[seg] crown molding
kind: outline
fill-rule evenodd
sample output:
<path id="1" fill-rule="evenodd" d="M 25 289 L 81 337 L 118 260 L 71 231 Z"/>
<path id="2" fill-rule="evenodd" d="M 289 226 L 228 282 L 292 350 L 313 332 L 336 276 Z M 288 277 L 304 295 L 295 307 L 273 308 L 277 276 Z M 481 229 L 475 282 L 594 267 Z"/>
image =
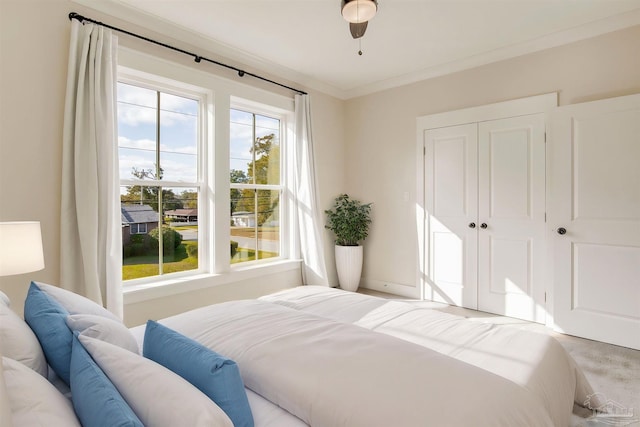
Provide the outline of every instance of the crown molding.
<path id="1" fill-rule="evenodd" d="M 569 29 L 528 41 L 485 52 L 480 54 L 399 76 L 345 91 L 342 99 L 350 99 L 441 76 L 512 58 L 568 44 L 634 26 L 640 24 L 640 8 L 632 11 L 595 21 Z"/>

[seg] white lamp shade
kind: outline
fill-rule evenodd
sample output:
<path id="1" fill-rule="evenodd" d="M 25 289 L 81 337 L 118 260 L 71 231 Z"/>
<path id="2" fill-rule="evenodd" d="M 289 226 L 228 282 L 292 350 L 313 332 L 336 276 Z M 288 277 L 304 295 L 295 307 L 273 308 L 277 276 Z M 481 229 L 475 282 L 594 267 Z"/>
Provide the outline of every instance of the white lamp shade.
<path id="1" fill-rule="evenodd" d="M 44 262 L 40 222 L 0 222 L 0 276 L 5 276 L 30 272 L 41 270 L 45 267 Z"/>
<path id="2" fill-rule="evenodd" d="M 367 22 L 375 16 L 377 10 L 377 6 L 374 0 L 351 0 L 342 6 L 342 15 L 344 19 L 351 23 L 360 23 Z"/>

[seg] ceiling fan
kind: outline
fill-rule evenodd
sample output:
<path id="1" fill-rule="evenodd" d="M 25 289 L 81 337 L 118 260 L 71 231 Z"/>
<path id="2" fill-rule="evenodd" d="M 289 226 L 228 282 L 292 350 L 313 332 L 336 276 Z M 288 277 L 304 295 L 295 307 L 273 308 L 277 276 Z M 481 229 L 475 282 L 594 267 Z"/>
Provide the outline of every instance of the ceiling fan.
<path id="1" fill-rule="evenodd" d="M 368 21 L 374 17 L 377 11 L 378 5 L 377 0 L 341 0 L 341 13 L 345 20 L 349 22 L 350 31 L 353 39 L 358 39 L 364 36 L 366 30 L 368 25 Z M 358 55 L 362 55 L 362 51 L 360 50 Z"/>

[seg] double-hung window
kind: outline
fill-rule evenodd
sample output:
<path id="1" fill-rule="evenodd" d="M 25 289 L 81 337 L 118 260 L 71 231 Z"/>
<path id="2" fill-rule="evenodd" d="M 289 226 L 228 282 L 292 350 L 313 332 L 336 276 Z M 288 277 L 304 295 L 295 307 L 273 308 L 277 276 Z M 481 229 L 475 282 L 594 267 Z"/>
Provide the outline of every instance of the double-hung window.
<path id="1" fill-rule="evenodd" d="M 123 250 L 123 281 L 198 269 L 199 196 L 203 185 L 204 174 L 200 167 L 201 139 L 201 106 L 202 98 L 199 94 L 182 90 L 178 87 L 160 86 L 152 82 L 126 80 L 118 82 L 118 138 Z"/>

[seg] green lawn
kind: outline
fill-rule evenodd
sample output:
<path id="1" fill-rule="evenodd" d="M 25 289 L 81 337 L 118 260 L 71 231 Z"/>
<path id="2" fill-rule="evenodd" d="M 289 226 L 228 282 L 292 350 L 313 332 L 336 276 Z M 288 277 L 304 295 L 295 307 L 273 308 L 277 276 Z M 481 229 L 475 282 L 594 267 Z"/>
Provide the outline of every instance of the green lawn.
<path id="1" fill-rule="evenodd" d="M 159 275 L 158 256 L 143 256 L 131 257 L 123 259 L 123 280 L 128 280 Z M 198 241 L 183 241 L 173 255 L 164 255 L 163 274 L 192 270 L 198 268 L 198 259 L 195 257 L 189 257 L 187 250 L 187 246 L 197 246 Z M 231 261 L 231 264 L 255 260 L 255 251 L 244 248 L 238 248 L 237 253 Z M 264 251 L 259 251 L 258 255 L 260 259 L 272 258 L 279 255 L 276 253 Z"/>
<path id="2" fill-rule="evenodd" d="M 244 248 L 238 248 L 235 256 L 231 260 L 231 264 L 235 264 L 237 263 L 251 261 L 255 260 L 255 250 L 248 249 Z M 264 259 L 269 258 L 276 257 L 279 255 L 276 253 L 264 251 L 258 251 L 259 259 Z"/>
<path id="3" fill-rule="evenodd" d="M 131 257 L 123 259 L 123 280 L 130 280 L 145 277 L 159 275 L 158 256 L 145 256 Z M 176 250 L 174 254 L 163 256 L 163 274 L 198 269 L 198 259 L 195 257 L 189 257 L 187 252 L 186 247 L 192 245 L 197 247 L 197 241 L 184 241 Z"/>

